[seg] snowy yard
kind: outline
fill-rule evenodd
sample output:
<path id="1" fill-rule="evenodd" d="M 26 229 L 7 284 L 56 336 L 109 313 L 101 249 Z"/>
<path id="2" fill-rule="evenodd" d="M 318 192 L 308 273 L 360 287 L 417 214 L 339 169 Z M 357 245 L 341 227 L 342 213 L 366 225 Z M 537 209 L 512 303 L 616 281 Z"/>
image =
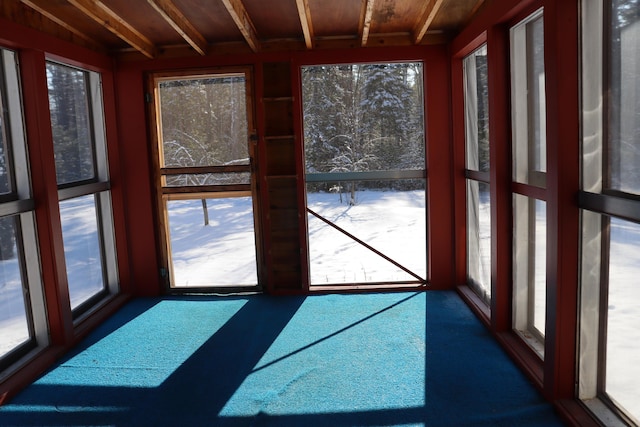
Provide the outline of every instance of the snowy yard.
<path id="1" fill-rule="evenodd" d="M 346 203 L 339 203 L 338 195 L 330 193 L 308 193 L 307 202 L 310 209 L 374 248 L 420 277 L 426 280 L 426 226 L 425 193 L 422 189 L 415 191 L 359 191 L 356 205 L 350 206 Z M 369 282 L 411 281 L 418 280 L 388 261 L 312 215 L 308 213 L 310 273 L 311 285 Z"/>
<path id="2" fill-rule="evenodd" d="M 257 282 L 255 244 L 252 201 L 251 197 L 234 197 L 236 198 L 213 199 L 207 200 L 209 219 L 209 225 L 204 226 L 204 215 L 201 200 L 169 201 L 168 213 L 171 239 L 171 251 L 174 270 L 174 287 L 255 285 Z"/>

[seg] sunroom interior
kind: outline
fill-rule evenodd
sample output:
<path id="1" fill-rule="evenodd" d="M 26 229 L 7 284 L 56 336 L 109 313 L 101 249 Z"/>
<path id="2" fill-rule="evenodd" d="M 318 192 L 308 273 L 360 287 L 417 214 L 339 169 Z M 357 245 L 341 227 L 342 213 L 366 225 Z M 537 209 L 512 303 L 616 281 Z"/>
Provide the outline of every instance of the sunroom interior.
<path id="1" fill-rule="evenodd" d="M 633 281 L 640 273 L 640 0 L 213 0 L 2 0 L 0 8 L 0 410 L 75 347 L 131 302 L 166 296 L 179 299 L 259 295 L 275 299 L 296 296 L 348 294 L 354 298 L 408 292 L 452 292 L 476 318 L 567 425 L 638 425 L 640 421 L 640 338 L 640 288 Z"/>

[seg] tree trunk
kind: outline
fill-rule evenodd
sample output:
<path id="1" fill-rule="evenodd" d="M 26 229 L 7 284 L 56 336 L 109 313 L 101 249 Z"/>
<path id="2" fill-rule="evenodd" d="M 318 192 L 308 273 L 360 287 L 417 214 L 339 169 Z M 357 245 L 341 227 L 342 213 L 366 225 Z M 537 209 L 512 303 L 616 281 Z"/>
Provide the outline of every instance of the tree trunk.
<path id="1" fill-rule="evenodd" d="M 353 182 L 351 183 L 350 184 L 350 197 L 349 204 L 350 206 L 354 206 L 356 203 L 356 184 L 357 183 Z"/>
<path id="2" fill-rule="evenodd" d="M 207 204 L 207 200 L 203 198 L 202 200 L 201 198 L 202 203 L 204 220 L 204 226 L 209 225 L 209 217 Z"/>

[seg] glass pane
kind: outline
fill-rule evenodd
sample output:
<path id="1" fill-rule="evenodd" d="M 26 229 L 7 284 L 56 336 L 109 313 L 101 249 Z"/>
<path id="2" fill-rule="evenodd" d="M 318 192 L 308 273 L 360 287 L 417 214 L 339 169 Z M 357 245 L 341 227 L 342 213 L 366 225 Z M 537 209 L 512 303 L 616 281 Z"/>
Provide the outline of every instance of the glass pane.
<path id="1" fill-rule="evenodd" d="M 191 174 L 167 175 L 165 184 L 164 185 L 168 187 L 190 186 L 211 185 L 225 185 L 250 184 L 250 180 L 251 176 L 249 172 L 232 172 L 228 173 L 221 173 Z"/>
<path id="2" fill-rule="evenodd" d="M 546 234 L 547 230 L 546 221 L 546 205 L 545 201 L 535 200 L 535 246 L 534 289 L 533 295 L 534 301 L 529 303 L 533 313 L 533 325 L 544 337 L 545 333 L 546 301 Z"/>
<path id="3" fill-rule="evenodd" d="M 485 45 L 468 56 L 464 60 L 465 100 L 466 158 L 466 167 L 471 170 L 488 171 L 490 166 L 489 151 L 489 117 L 487 50 Z"/>
<path id="4" fill-rule="evenodd" d="M 167 207 L 173 279 L 172 287 L 225 286 L 255 286 L 257 282 L 256 257 L 252 197 L 235 197 L 214 199 L 167 201 Z"/>
<path id="5" fill-rule="evenodd" d="M 245 79 L 244 74 L 224 76 L 163 81 L 159 83 L 160 110 L 162 142 L 161 167 L 186 167 L 243 164 L 249 164 Z"/>
<path id="6" fill-rule="evenodd" d="M 467 273 L 470 284 L 479 295 L 488 302 L 491 298 L 491 217 L 490 184 L 471 180 L 467 180 Z"/>
<path id="7" fill-rule="evenodd" d="M 68 284 L 71 303 L 71 308 L 74 309 L 92 297 L 105 289 L 105 281 L 103 273 L 101 245 L 95 195 L 87 195 L 60 202 L 60 210 Z"/>
<path id="8" fill-rule="evenodd" d="M 57 180 L 58 185 L 93 179 L 96 175 L 94 161 L 93 144 L 90 117 L 90 110 L 87 89 L 87 72 L 53 63 L 47 63 L 47 79 L 56 168 Z"/>
<path id="9" fill-rule="evenodd" d="M 610 184 L 611 188 L 632 193 L 640 194 L 640 139 L 640 8 L 637 1 L 627 0 L 612 0 L 610 51 L 609 66 L 610 85 L 609 146 Z"/>
<path id="10" fill-rule="evenodd" d="M 544 187 L 546 184 L 544 174 L 546 170 L 546 120 L 544 54 L 544 35 L 542 14 L 538 14 L 533 18 L 511 29 L 511 57 L 512 111 L 513 133 L 513 179 L 518 182 Z"/>
<path id="11" fill-rule="evenodd" d="M 0 195 L 7 194 L 12 192 L 11 171 L 9 160 L 9 153 L 8 148 L 9 142 L 7 136 L 8 129 L 4 120 L 5 114 L 4 98 L 2 76 L 2 70 L 0 70 Z M 2 65 L 1 56 L 0 58 L 0 68 Z"/>
<path id="12" fill-rule="evenodd" d="M 580 49 L 582 54 L 580 79 L 582 112 L 581 117 L 582 145 L 581 168 L 582 176 L 581 189 L 593 193 L 600 193 L 603 186 L 604 161 L 606 157 L 604 155 L 603 144 L 606 140 L 604 118 L 604 88 L 609 86 L 604 80 L 606 62 L 603 31 L 604 2 L 590 1 L 581 3 L 581 46 L 588 46 L 588 49 Z"/>
<path id="13" fill-rule="evenodd" d="M 16 239 L 17 227 L 15 217 L 0 217 L 0 358 L 21 344 L 30 339 L 29 325 L 24 297 L 24 286 L 21 273 L 20 260 Z"/>
<path id="14" fill-rule="evenodd" d="M 423 68 L 421 63 L 402 63 L 398 64 L 358 64 L 302 67 L 302 78 L 305 162 L 307 173 L 350 172 L 380 170 L 403 170 L 424 169 L 425 161 L 423 103 Z"/>
<path id="15" fill-rule="evenodd" d="M 426 224 L 424 180 L 400 180 L 377 182 L 317 183 L 307 185 L 307 207 L 332 223 L 363 241 L 423 279 L 426 279 Z M 409 281 L 414 281 L 418 279 L 354 240 L 309 213 L 308 217 L 310 272 L 312 285 L 351 283 Z"/>
<path id="16" fill-rule="evenodd" d="M 580 399 L 584 401 L 594 400 L 598 393 L 599 369 L 599 348 L 601 317 L 600 309 L 602 270 L 602 230 L 603 219 L 601 215 L 587 210 L 581 210 L 581 221 L 582 235 L 580 243 L 581 248 L 580 287 L 578 291 L 579 301 L 579 334 L 578 339 L 579 347 L 576 359 L 578 363 L 579 371 L 578 391 Z"/>
<path id="17" fill-rule="evenodd" d="M 640 304 L 640 287 L 636 281 L 640 274 L 640 225 L 612 217 L 610 224 L 609 288 L 608 293 L 606 344 L 606 393 L 634 417 L 640 420 L 640 364 L 640 316 L 637 311 Z"/>
<path id="18" fill-rule="evenodd" d="M 532 333 L 534 338 L 543 338 L 545 333 L 546 287 L 546 202 L 516 194 L 514 194 L 514 253 L 513 257 L 514 283 L 514 327 L 528 338 Z"/>

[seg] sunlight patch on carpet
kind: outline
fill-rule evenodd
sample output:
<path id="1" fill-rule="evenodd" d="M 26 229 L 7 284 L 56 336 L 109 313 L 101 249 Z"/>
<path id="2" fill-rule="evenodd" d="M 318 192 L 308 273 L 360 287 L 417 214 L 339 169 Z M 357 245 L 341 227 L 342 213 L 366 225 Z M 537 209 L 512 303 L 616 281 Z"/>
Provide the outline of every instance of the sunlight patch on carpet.
<path id="1" fill-rule="evenodd" d="M 416 321 L 416 315 L 425 311 L 425 294 L 403 294 L 369 295 L 364 305 L 362 295 L 327 295 L 307 298 L 298 311 L 221 411 L 219 416 L 246 416 L 262 413 L 275 415 L 294 414 L 314 414 L 403 408 L 424 406 L 425 322 Z"/>

